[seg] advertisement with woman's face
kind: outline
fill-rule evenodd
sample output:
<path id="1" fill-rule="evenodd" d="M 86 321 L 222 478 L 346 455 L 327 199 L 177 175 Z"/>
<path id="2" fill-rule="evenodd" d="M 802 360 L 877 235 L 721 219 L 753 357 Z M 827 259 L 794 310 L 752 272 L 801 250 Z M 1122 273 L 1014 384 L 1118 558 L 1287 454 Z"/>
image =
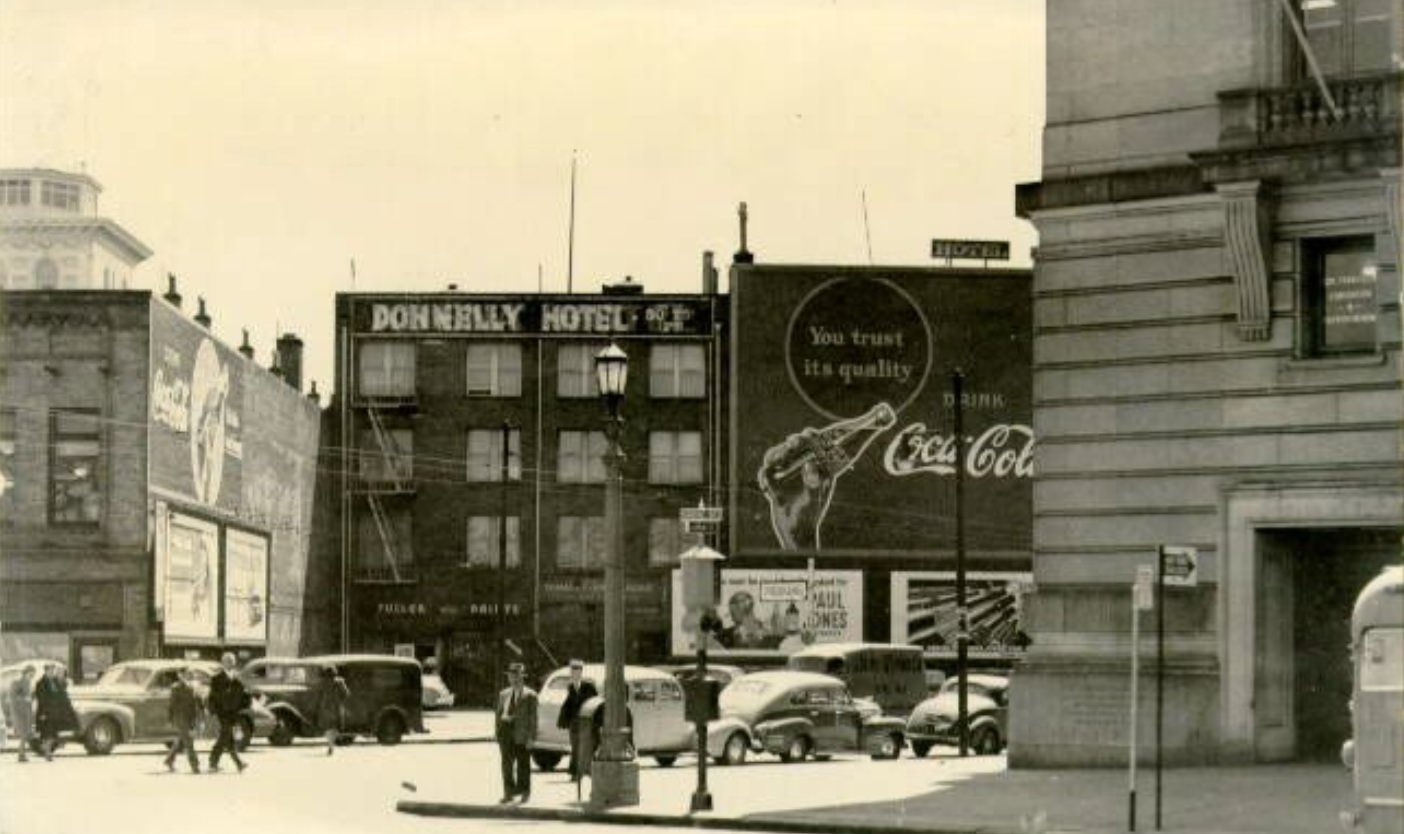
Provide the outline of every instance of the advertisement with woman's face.
<path id="1" fill-rule="evenodd" d="M 721 627 L 707 635 L 707 650 L 720 656 L 735 654 L 786 656 L 815 643 L 857 642 L 862 640 L 862 572 L 856 571 L 753 570 L 721 570 L 719 604 L 715 612 Z M 674 573 L 673 654 L 690 654 L 697 649 L 699 611 L 682 609 L 679 572 Z"/>
<path id="2" fill-rule="evenodd" d="M 217 525 L 196 518 L 173 512 L 169 514 L 168 528 L 165 534 L 166 580 L 164 613 L 166 642 L 214 642 L 218 636 L 219 539 Z"/>

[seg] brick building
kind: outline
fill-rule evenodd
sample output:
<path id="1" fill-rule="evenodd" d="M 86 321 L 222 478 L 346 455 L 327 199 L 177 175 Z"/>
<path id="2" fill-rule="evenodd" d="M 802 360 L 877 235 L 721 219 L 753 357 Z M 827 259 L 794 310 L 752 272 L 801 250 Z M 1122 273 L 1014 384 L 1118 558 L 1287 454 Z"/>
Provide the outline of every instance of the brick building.
<path id="1" fill-rule="evenodd" d="M 320 409 L 281 378 L 225 346 L 169 302 L 142 290 L 25 290 L 0 292 L 0 564 L 0 660 L 43 656 L 65 660 L 77 679 L 90 678 L 118 659 L 239 649 L 244 654 L 297 653 L 305 646 L 306 572 Z M 296 352 L 295 338 L 279 346 Z"/>
<path id="2" fill-rule="evenodd" d="M 542 673 L 554 659 L 602 657 L 604 522 L 604 407 L 595 389 L 593 356 L 612 340 L 629 354 L 631 374 L 623 411 L 624 485 L 629 657 L 633 661 L 662 661 L 668 654 L 669 573 L 682 549 L 678 509 L 714 501 L 722 463 L 721 391 L 716 371 L 725 361 L 725 305 L 712 277 L 701 295 L 643 295 L 638 284 L 624 283 L 592 295 L 496 295 L 458 292 L 337 294 L 337 429 L 325 467 L 339 474 L 343 643 L 350 650 L 409 652 L 437 662 L 446 681 L 462 700 L 483 701 L 499 682 L 498 634 Z"/>
<path id="3" fill-rule="evenodd" d="M 1401 5 L 1371 0 L 1224 3 L 1213 0 L 1052 0 L 1047 7 L 1048 77 L 1043 179 L 1018 188 L 1018 207 L 1041 235 L 1035 263 L 1034 412 L 1040 447 L 1033 503 L 1035 593 L 1027 606 L 1034 643 L 1013 687 L 1011 761 L 1018 765 L 1121 763 L 1125 758 L 1131 586 L 1139 565 L 1155 563 L 1158 544 L 1193 546 L 1199 554 L 1198 586 L 1170 591 L 1165 604 L 1167 659 L 1166 755 L 1170 761 L 1233 761 L 1333 757 L 1349 731 L 1348 619 L 1353 596 L 1383 564 L 1399 561 L 1404 508 L 1401 478 L 1400 285 Z M 1145 687 L 1144 737 L 1151 737 L 1150 687 Z"/>

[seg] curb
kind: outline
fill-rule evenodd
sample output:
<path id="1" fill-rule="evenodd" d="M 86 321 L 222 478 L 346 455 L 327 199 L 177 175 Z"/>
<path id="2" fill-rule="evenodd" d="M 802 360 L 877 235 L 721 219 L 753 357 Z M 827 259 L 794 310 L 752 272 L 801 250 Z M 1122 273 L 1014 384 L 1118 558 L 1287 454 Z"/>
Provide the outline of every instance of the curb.
<path id="1" fill-rule="evenodd" d="M 725 817 L 674 815 L 651 813 L 614 813 L 581 809 L 541 808 L 505 805 L 479 805 L 401 800 L 395 805 L 396 812 L 426 817 L 482 819 L 602 824 L 630 826 L 654 826 L 716 830 L 775 832 L 779 834 L 910 834 L 914 832 L 927 832 L 931 834 L 989 834 L 1013 829 L 996 829 L 985 826 L 955 828 L 923 825 L 900 826 L 863 824 L 834 821 L 779 819 L 761 816 L 743 817 Z"/>

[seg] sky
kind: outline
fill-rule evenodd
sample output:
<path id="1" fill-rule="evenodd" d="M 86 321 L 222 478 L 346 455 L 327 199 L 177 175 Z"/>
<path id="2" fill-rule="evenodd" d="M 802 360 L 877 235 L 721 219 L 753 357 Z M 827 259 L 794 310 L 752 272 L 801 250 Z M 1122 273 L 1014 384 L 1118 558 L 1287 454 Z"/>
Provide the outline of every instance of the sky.
<path id="1" fill-rule="evenodd" d="M 937 237 L 1009 240 L 1013 266 L 1028 266 L 1035 231 L 1013 214 L 1014 185 L 1038 179 L 1045 90 L 1042 0 L 405 0 L 126 0 L 0 0 L 0 166 L 84 170 L 103 186 L 100 209 L 155 251 L 134 276 L 133 287 L 164 291 L 167 272 L 177 274 L 188 313 L 203 295 L 218 335 L 236 346 L 245 327 L 266 365 L 278 332 L 295 331 L 306 341 L 306 375 L 330 392 L 335 291 L 402 291 L 565 292 L 591 292 L 628 274 L 652 292 L 699 292 L 702 251 L 714 250 L 723 272 L 738 244 L 737 204 L 749 204 L 749 249 L 764 263 L 931 265 L 930 240 Z M 574 261 L 569 269 L 572 157 L 576 166 Z"/>

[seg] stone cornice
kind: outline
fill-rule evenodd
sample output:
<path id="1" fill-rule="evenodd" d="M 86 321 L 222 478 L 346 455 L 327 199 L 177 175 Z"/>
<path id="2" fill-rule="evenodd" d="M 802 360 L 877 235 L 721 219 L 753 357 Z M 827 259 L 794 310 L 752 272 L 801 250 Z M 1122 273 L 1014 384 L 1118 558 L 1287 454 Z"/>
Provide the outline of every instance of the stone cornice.
<path id="1" fill-rule="evenodd" d="M 83 217 L 63 219 L 43 218 L 17 219 L 0 222 L 0 235 L 23 234 L 35 235 L 54 234 L 93 234 L 104 238 L 134 264 L 149 258 L 155 252 L 110 218 Z"/>

